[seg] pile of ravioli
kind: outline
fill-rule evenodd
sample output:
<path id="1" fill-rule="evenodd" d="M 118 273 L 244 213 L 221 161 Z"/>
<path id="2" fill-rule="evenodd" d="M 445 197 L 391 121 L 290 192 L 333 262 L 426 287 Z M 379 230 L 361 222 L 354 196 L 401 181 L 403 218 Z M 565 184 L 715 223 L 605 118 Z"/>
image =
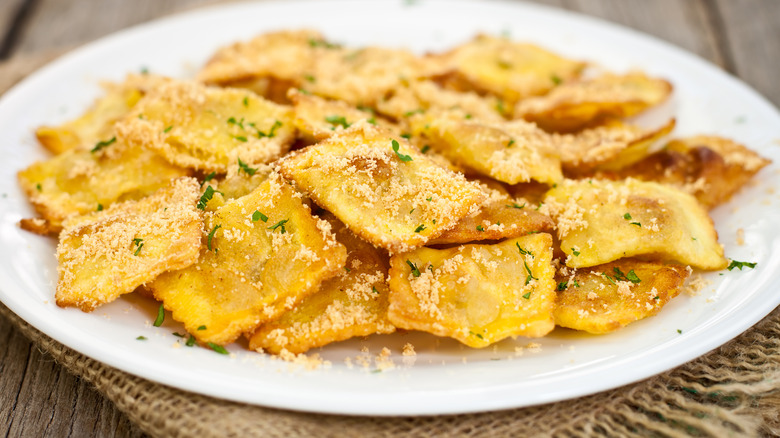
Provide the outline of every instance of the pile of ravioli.
<path id="1" fill-rule="evenodd" d="M 414 329 L 454 339 L 479 349 L 509 337 L 542 337 L 558 326 L 604 334 L 654 314 L 679 293 L 692 270 L 721 270 L 729 264 L 707 211 L 726 201 L 770 161 L 731 140 L 712 136 L 669 139 L 675 120 L 649 130 L 631 123 L 633 117 L 666 101 L 673 89 L 669 82 L 635 71 L 622 74 L 606 72 L 526 43 L 482 35 L 445 53 L 419 56 L 404 50 L 377 47 L 349 48 L 331 42 L 315 31 L 271 32 L 218 50 L 193 81 L 131 73 L 124 82 L 105 84 L 105 93 L 81 117 L 58 126 L 41 126 L 36 133 L 40 143 L 55 155 L 18 173 L 19 182 L 40 217 L 21 220 L 21 227 L 43 235 L 59 235 L 56 303 L 88 312 L 131 292 L 153 296 L 200 344 L 223 346 L 245 335 L 252 350 L 295 354 L 355 336 Z"/>

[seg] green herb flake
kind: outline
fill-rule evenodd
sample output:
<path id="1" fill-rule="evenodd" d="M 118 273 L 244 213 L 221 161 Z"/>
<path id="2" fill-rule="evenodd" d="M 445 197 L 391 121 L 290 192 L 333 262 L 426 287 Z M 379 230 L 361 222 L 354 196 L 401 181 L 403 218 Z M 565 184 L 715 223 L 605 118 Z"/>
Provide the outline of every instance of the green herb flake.
<path id="1" fill-rule="evenodd" d="M 484 339 L 482 335 L 478 333 L 472 332 L 474 331 L 469 331 L 470 334 L 474 336 L 475 336 L 480 339 Z"/>
<path id="2" fill-rule="evenodd" d="M 205 210 L 208 203 L 213 197 L 215 193 L 222 193 L 213 189 L 213 187 L 209 185 L 206 189 L 203 194 L 200 198 L 196 206 L 199 210 Z"/>
<path id="3" fill-rule="evenodd" d="M 605 273 L 602 273 L 602 274 L 608 281 L 614 285 L 616 285 L 616 283 L 614 279 Z"/>
<path id="4" fill-rule="evenodd" d="M 207 246 L 208 250 L 212 251 L 212 240 L 217 230 L 217 229 L 221 228 L 221 224 L 216 224 L 208 234 L 207 239 Z"/>
<path id="5" fill-rule="evenodd" d="M 139 336 L 135 339 L 137 340 L 144 341 L 148 339 L 144 336 Z"/>
<path id="6" fill-rule="evenodd" d="M 511 140 L 507 143 L 506 147 L 510 147 L 514 145 L 515 144 L 515 140 L 513 139 L 509 139 Z"/>
<path id="7" fill-rule="evenodd" d="M 625 213 L 623 216 L 624 219 L 627 220 L 631 220 L 632 218 L 631 214 L 629 213 Z"/>
<path id="8" fill-rule="evenodd" d="M 166 127 L 163 132 L 166 133 L 170 132 L 172 130 L 173 126 L 172 125 L 167 127 Z"/>
<path id="9" fill-rule="evenodd" d="M 98 203 L 96 210 L 97 212 L 98 210 L 98 212 L 103 210 L 104 208 L 102 204 L 100 203 Z"/>
<path id="10" fill-rule="evenodd" d="M 182 338 L 186 337 L 186 335 L 176 332 L 171 333 L 175 336 Z"/>
<path id="11" fill-rule="evenodd" d="M 562 281 L 564 282 L 559 282 L 557 285 L 557 291 L 563 291 L 567 289 L 568 285 L 568 281 Z"/>
<path id="12" fill-rule="evenodd" d="M 225 348 L 219 345 L 212 342 L 208 342 L 207 345 L 210 348 L 214 351 L 220 354 L 224 355 L 228 355 L 229 353 Z"/>
<path id="13" fill-rule="evenodd" d="M 263 222 L 267 222 L 268 218 L 268 217 L 259 211 L 255 211 L 252 215 L 252 222 L 257 222 L 258 220 L 262 220 Z"/>
<path id="14" fill-rule="evenodd" d="M 477 225 L 476 228 L 477 231 L 484 232 L 485 230 L 483 226 L 481 225 Z"/>
<path id="15" fill-rule="evenodd" d="M 511 203 L 513 204 L 508 204 L 504 206 L 508 208 L 523 209 L 526 205 L 526 203 L 520 205 L 515 202 Z"/>
<path id="16" fill-rule="evenodd" d="M 379 294 L 379 292 L 374 285 L 373 287 L 372 285 L 372 292 L 376 294 Z"/>
<path id="17" fill-rule="evenodd" d="M 630 270 L 628 274 L 624 274 L 618 267 L 613 267 L 613 271 L 615 275 L 615 279 L 619 281 L 629 281 L 635 284 L 640 283 L 641 281 L 634 271 Z"/>
<path id="18" fill-rule="evenodd" d="M 288 219 L 284 219 L 269 227 L 267 228 L 270 229 L 273 233 L 277 228 L 281 228 L 280 229 L 281 234 L 285 234 L 286 230 L 285 228 L 285 224 L 290 220 Z"/>
<path id="19" fill-rule="evenodd" d="M 530 255 L 532 259 L 533 257 L 534 259 L 534 254 L 531 252 L 522 248 L 519 244 L 519 242 L 516 242 L 516 245 L 521 255 Z"/>
<path id="20" fill-rule="evenodd" d="M 246 142 L 248 141 L 246 137 L 244 136 L 233 136 L 234 139 L 239 141 L 242 142 Z"/>
<path id="21" fill-rule="evenodd" d="M 411 139 L 411 134 L 405 133 L 401 134 L 400 136 L 403 138 L 407 140 Z"/>
<path id="22" fill-rule="evenodd" d="M 426 201 L 431 202 L 432 200 L 432 196 L 427 198 L 426 197 Z"/>
<path id="23" fill-rule="evenodd" d="M 681 329 L 677 329 L 677 333 L 680 334 L 682 334 L 682 330 Z"/>
<path id="24" fill-rule="evenodd" d="M 424 224 L 420 224 L 415 230 L 415 233 L 419 233 L 427 228 L 426 227 Z"/>
<path id="25" fill-rule="evenodd" d="M 134 238 L 133 241 L 133 245 L 137 248 L 135 251 L 133 255 L 137 257 L 139 253 L 144 245 L 143 240 L 144 239 L 138 238 Z"/>
<path id="26" fill-rule="evenodd" d="M 191 334 L 185 344 L 188 347 L 192 347 L 196 342 L 196 338 L 193 336 Z"/>
<path id="27" fill-rule="evenodd" d="M 311 83 L 314 83 L 316 80 L 317 79 L 313 76 L 309 74 L 305 74 L 304 77 L 305 80 Z"/>
<path id="28" fill-rule="evenodd" d="M 430 145 L 424 145 L 421 150 L 421 153 L 426 154 L 430 149 L 431 148 Z"/>
<path id="29" fill-rule="evenodd" d="M 282 123 L 278 120 L 276 120 L 271 127 L 267 133 L 264 132 L 257 128 L 254 123 L 248 124 L 257 131 L 257 137 L 260 138 L 265 138 L 263 137 L 272 138 L 276 136 L 276 130 L 282 126 Z M 307 92 L 303 94 L 308 94 Z"/>
<path id="30" fill-rule="evenodd" d="M 110 139 L 105 141 L 101 141 L 96 144 L 91 150 L 90 152 L 94 153 L 116 142 L 116 138 L 115 136 Z"/>
<path id="31" fill-rule="evenodd" d="M 249 106 L 248 97 L 244 97 L 242 102 L 244 107 L 248 107 Z"/>
<path id="32" fill-rule="evenodd" d="M 757 263 L 758 262 L 744 262 L 733 260 L 731 260 L 731 262 L 727 268 L 730 271 L 736 268 L 737 268 L 741 271 L 743 267 L 747 267 L 752 269 L 756 267 Z"/>
<path id="33" fill-rule="evenodd" d="M 391 142 L 392 148 L 395 153 L 402 162 L 408 162 L 413 160 L 411 156 L 402 154 L 399 151 L 400 146 L 398 142 L 394 139 Z"/>
<path id="34" fill-rule="evenodd" d="M 216 177 L 216 172 L 212 172 L 205 176 L 204 180 L 200 183 L 200 187 L 201 187 L 207 182 L 211 180 Z"/>
<path id="35" fill-rule="evenodd" d="M 406 117 L 410 117 L 416 114 L 421 114 L 425 112 L 425 110 L 421 108 L 415 110 L 406 112 L 403 116 Z"/>
<path id="36" fill-rule="evenodd" d="M 531 293 L 532 292 L 528 292 L 525 294 L 521 296 L 525 299 L 530 299 Z"/>
<path id="37" fill-rule="evenodd" d="M 580 286 L 580 285 L 576 279 L 574 279 L 574 286 L 579 288 Z"/>
<path id="38" fill-rule="evenodd" d="M 561 84 L 563 82 L 561 78 L 558 76 L 554 74 L 550 76 L 552 81 L 556 86 Z"/>
<path id="39" fill-rule="evenodd" d="M 411 269 L 411 271 L 414 277 L 420 277 L 421 274 L 418 268 L 414 263 L 407 259 L 406 262 L 410 267 Z"/>
<path id="40" fill-rule="evenodd" d="M 634 225 L 640 227 L 641 229 L 641 223 L 637 222 L 630 222 L 630 225 Z"/>
<path id="41" fill-rule="evenodd" d="M 42 190 L 42 185 L 39 183 L 37 183 L 36 186 L 37 191 L 41 192 Z"/>
<path id="42" fill-rule="evenodd" d="M 227 121 L 228 124 L 239 126 L 241 129 L 245 129 L 244 125 L 243 124 L 244 120 L 243 116 L 240 120 L 236 120 L 234 117 L 230 117 Z"/>
<path id="43" fill-rule="evenodd" d="M 324 40 L 310 39 L 309 40 L 309 46 L 314 48 L 319 47 L 330 49 L 336 49 L 342 47 L 338 44 L 331 43 L 329 42 Z"/>
<path id="44" fill-rule="evenodd" d="M 351 269 L 346 266 L 344 266 L 344 270 L 348 273 L 351 272 Z"/>
<path id="45" fill-rule="evenodd" d="M 524 266 L 527 273 L 528 274 L 526 278 L 525 285 L 529 284 L 531 280 L 539 280 L 539 278 L 533 276 L 532 272 L 526 261 L 524 259 Z"/>
<path id="46" fill-rule="evenodd" d="M 581 253 L 581 252 L 577 250 L 573 247 L 570 249 L 572 250 L 572 254 L 575 256 L 579 256 Z"/>
<path id="47" fill-rule="evenodd" d="M 258 169 L 249 167 L 248 164 L 244 163 L 239 157 L 238 160 L 239 170 L 237 173 L 244 171 L 247 175 L 251 176 L 255 174 L 256 173 Z"/>
<path id="48" fill-rule="evenodd" d="M 330 116 L 325 117 L 326 122 L 330 123 L 330 124 L 335 126 L 339 126 L 339 125 L 346 129 L 351 125 L 349 124 L 344 116 L 334 115 L 332 115 Z"/>
<path id="49" fill-rule="evenodd" d="M 158 309 L 157 316 L 153 324 L 155 327 L 159 327 L 163 324 L 165 317 L 165 313 L 163 304 L 160 304 L 159 308 Z"/>
<path id="50" fill-rule="evenodd" d="M 376 126 L 377 124 L 375 117 L 372 117 L 368 119 L 367 118 L 367 122 L 371 124 Z"/>
<path id="51" fill-rule="evenodd" d="M 207 328 L 207 326 L 206 325 L 202 325 L 197 328 L 198 331 L 206 330 Z"/>

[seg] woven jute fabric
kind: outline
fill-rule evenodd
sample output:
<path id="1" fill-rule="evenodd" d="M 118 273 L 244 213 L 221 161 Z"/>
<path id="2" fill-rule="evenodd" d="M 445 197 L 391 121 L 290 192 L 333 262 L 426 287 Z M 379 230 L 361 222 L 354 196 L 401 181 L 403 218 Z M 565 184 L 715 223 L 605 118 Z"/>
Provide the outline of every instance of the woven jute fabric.
<path id="1" fill-rule="evenodd" d="M 700 358 L 668 372 L 641 382 L 587 397 L 540 406 L 503 411 L 453 416 L 373 418 L 312 414 L 286 411 L 225 401 L 186 392 L 151 382 L 104 365 L 62 345 L 42 334 L 0 304 L 0 314 L 16 325 L 19 330 L 70 372 L 93 385 L 142 429 L 154 437 L 200 437 L 253 436 L 276 437 L 310 436 L 328 437 L 399 436 L 422 437 L 452 435 L 472 437 L 483 436 L 587 437 L 600 436 L 676 437 L 681 436 L 780 436 L 780 307 L 738 338 Z M 0 93 L 51 58 L 53 53 L 31 57 L 21 57 L 0 65 Z"/>

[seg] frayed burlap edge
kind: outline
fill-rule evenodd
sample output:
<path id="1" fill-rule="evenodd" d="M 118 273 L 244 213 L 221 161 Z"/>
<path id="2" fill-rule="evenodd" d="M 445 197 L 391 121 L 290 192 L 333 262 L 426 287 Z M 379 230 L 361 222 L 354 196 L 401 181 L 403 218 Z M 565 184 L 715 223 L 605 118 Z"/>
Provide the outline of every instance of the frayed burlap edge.
<path id="1" fill-rule="evenodd" d="M 163 386 L 114 369 L 59 344 L 33 328 L 5 307 L 0 305 L 0 314 L 16 325 L 23 334 L 70 372 L 92 384 L 143 430 L 153 436 L 168 437 L 195 437 L 256 436 L 279 437 L 304 436 L 400 436 L 429 437 L 445 435 L 480 436 L 517 436 L 584 437 L 597 436 L 761 436 L 780 435 L 780 308 L 735 340 L 696 360 L 671 371 L 636 384 L 579 399 L 515 410 L 452 416 L 377 418 L 337 416 L 291 412 L 219 400 Z M 0 66 L 0 90 L 5 90 L 36 68 L 55 57 L 56 53 L 17 58 Z"/>

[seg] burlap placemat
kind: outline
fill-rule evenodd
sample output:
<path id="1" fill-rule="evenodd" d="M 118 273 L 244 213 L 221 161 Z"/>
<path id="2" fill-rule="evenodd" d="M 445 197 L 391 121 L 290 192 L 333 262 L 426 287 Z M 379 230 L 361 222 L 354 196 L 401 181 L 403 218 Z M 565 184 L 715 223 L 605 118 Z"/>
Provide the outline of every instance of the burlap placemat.
<path id="1" fill-rule="evenodd" d="M 448 435 L 477 436 L 711 436 L 763 436 L 780 435 L 780 307 L 758 324 L 733 341 L 698 359 L 668 372 L 639 383 L 579 399 L 522 409 L 455 416 L 377 418 L 322 415 L 285 411 L 224 401 L 163 386 L 106 366 L 52 340 L 0 305 L 0 314 L 12 322 L 42 350 L 73 374 L 91 383 L 143 430 L 153 436 L 182 437 L 268 436 L 273 437 L 310 436 L 401 436 L 422 437 Z M 41 65 L 53 58 L 55 53 L 20 58 L 0 64 L 0 93 Z"/>

